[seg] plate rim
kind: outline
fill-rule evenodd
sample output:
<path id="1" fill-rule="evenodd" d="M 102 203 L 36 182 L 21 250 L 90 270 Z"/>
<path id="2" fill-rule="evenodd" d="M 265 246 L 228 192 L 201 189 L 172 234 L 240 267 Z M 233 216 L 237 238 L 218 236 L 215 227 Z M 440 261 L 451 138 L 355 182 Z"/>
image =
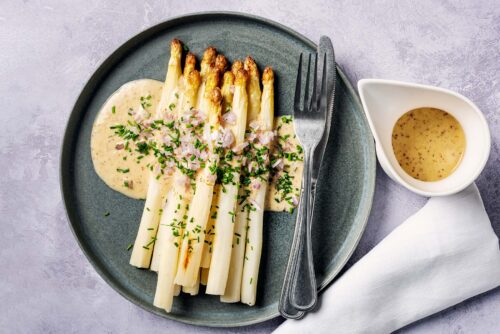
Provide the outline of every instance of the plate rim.
<path id="1" fill-rule="evenodd" d="M 106 283 L 127 300 L 145 310 L 162 318 L 177 321 L 191 325 L 218 328 L 234 328 L 258 324 L 280 316 L 279 310 L 269 315 L 229 324 L 216 322 L 194 320 L 181 316 L 169 314 L 127 293 L 123 285 L 110 275 L 107 270 L 102 269 L 102 261 L 92 253 L 90 248 L 79 239 L 77 219 L 72 219 L 74 210 L 70 210 L 73 206 L 69 200 L 71 188 L 67 181 L 72 172 L 68 166 L 70 160 L 71 152 L 75 139 L 72 134 L 84 115 L 74 112 L 88 101 L 90 88 L 112 68 L 116 58 L 120 58 L 127 52 L 158 32 L 180 24 L 192 22 L 197 19 L 201 18 L 205 19 L 213 17 L 217 18 L 224 17 L 248 20 L 276 28 L 294 37 L 313 48 L 317 48 L 317 44 L 298 32 L 276 21 L 256 15 L 232 11 L 201 11 L 172 17 L 144 29 L 124 42 L 101 61 L 81 89 L 73 105 L 64 129 L 59 160 L 59 182 L 66 218 L 71 231 L 79 247 L 93 268 Z M 376 168 L 375 145 L 373 139 L 368 141 L 367 150 L 369 151 L 367 155 L 368 164 L 372 166 L 373 174 L 369 176 L 367 185 L 369 202 L 367 202 L 362 213 L 363 219 L 360 232 L 348 250 L 345 256 L 336 269 L 326 275 L 323 282 L 318 288 L 320 292 L 328 286 L 345 266 L 357 247 L 366 227 L 372 207 L 375 189 Z M 361 111 L 363 110 L 359 97 L 352 85 L 340 66 L 336 64 L 337 72 L 345 84 L 347 90 L 357 108 Z M 366 116 L 361 112 L 362 118 L 368 127 Z"/>

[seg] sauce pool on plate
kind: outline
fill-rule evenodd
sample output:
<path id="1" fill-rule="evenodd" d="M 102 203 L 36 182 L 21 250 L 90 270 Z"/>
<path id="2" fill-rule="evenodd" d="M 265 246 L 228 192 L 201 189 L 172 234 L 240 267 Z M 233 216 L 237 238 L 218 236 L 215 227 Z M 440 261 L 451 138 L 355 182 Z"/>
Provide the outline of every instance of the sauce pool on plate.
<path id="1" fill-rule="evenodd" d="M 416 179 L 429 182 L 442 180 L 452 174 L 460 164 L 466 147 L 465 134 L 459 122 L 449 113 L 441 109 L 425 107 L 411 110 L 400 117 L 394 126 L 392 136 L 392 146 L 399 164 L 405 172 Z"/>

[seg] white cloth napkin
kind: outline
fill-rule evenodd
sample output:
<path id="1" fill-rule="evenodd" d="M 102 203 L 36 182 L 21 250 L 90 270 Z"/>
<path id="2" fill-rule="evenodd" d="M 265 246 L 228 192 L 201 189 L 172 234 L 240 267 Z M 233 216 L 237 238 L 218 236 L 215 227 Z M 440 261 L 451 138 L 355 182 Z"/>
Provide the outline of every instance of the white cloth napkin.
<path id="1" fill-rule="evenodd" d="M 423 208 L 398 227 L 324 292 L 321 297 L 318 310 L 309 314 L 303 320 L 287 320 L 273 333 L 316 333 L 357 333 L 390 333 L 408 324 L 440 311 L 500 285 L 500 258 L 499 241 L 493 230 L 477 188 L 474 184 L 459 193 L 451 196 L 431 198 Z"/>

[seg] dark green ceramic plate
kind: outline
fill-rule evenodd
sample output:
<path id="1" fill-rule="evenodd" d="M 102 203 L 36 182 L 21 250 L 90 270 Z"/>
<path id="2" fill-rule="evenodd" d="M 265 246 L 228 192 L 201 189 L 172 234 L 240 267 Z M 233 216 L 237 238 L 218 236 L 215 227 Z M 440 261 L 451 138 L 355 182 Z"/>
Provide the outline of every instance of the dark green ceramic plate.
<path id="1" fill-rule="evenodd" d="M 266 213 L 265 220 L 263 253 L 260 272 L 257 304 L 253 307 L 237 304 L 222 304 L 216 297 L 203 295 L 203 287 L 197 297 L 180 296 L 175 300 L 172 313 L 168 314 L 152 305 L 156 281 L 156 273 L 134 268 L 128 264 L 130 254 L 126 246 L 134 241 L 144 202 L 130 199 L 108 188 L 94 172 L 90 152 L 90 137 L 93 122 L 101 106 L 109 95 L 127 81 L 142 78 L 163 80 L 169 51 L 169 43 L 172 38 L 180 38 L 194 54 L 201 55 L 207 45 L 214 46 L 231 60 L 242 59 L 247 55 L 252 55 L 260 66 L 272 66 L 276 74 L 276 110 L 278 114 L 290 114 L 299 54 L 315 51 L 315 44 L 294 31 L 265 19 L 234 13 L 202 13 L 176 18 L 152 27 L 129 40 L 104 61 L 85 86 L 72 111 L 64 138 L 61 163 L 62 191 L 71 227 L 82 250 L 105 281 L 130 301 L 160 316 L 192 324 L 225 327 L 253 324 L 278 316 L 278 301 L 294 228 L 294 216 L 286 213 Z M 374 144 L 357 95 L 339 68 L 337 81 L 336 116 L 320 178 L 316 219 L 313 226 L 315 266 L 320 289 L 328 285 L 350 257 L 362 234 L 369 214 L 374 190 L 375 170 Z M 110 211 L 110 215 L 104 218 L 104 213 Z"/>

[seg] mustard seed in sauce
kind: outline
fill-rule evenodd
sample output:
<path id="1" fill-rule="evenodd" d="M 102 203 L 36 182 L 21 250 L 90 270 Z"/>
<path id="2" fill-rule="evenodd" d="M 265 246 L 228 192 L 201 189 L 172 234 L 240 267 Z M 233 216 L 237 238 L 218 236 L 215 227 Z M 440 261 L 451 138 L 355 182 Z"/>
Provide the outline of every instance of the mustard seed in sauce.
<path id="1" fill-rule="evenodd" d="M 459 122 L 451 115 L 444 110 L 424 107 L 411 110 L 400 117 L 393 128 L 392 139 L 393 150 L 400 166 L 411 176 L 422 181 L 437 181 L 448 177 L 459 165 L 464 153 L 466 144 L 464 132 Z"/>

